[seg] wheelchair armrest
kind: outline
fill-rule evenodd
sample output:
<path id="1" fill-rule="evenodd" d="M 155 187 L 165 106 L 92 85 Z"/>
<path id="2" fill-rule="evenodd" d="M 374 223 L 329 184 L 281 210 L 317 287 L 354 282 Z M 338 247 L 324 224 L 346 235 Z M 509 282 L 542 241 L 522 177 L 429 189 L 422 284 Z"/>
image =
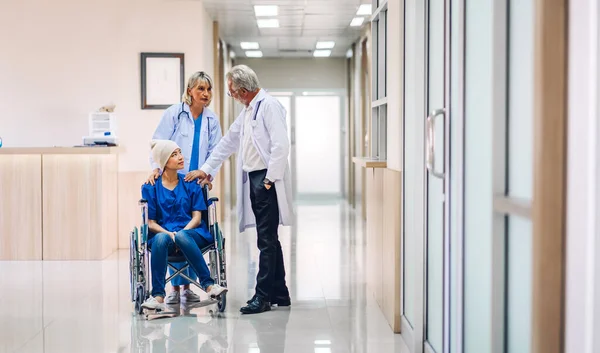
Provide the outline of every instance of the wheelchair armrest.
<path id="1" fill-rule="evenodd" d="M 213 197 L 208 200 L 210 202 L 208 203 L 218 202 L 219 200 L 219 198 L 217 197 Z"/>

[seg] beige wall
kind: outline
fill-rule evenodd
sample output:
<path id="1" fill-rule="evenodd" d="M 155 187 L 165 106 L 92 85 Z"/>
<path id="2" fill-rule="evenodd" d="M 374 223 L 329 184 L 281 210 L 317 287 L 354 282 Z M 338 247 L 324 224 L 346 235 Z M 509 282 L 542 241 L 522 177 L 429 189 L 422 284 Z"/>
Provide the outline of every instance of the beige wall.
<path id="1" fill-rule="evenodd" d="M 2 47 L 0 58 L 0 133 L 5 146 L 17 147 L 30 146 L 68 146 L 82 143 L 81 137 L 87 134 L 88 113 L 110 102 L 117 105 L 119 137 L 126 150 L 120 159 L 120 171 L 148 171 L 148 143 L 161 115 L 161 110 L 140 110 L 140 52 L 185 52 L 186 76 L 197 70 L 203 70 L 213 75 L 213 54 L 212 21 L 200 2 L 151 0 L 53 0 L 7 1 L 0 12 L 0 40 Z"/>
<path id="2" fill-rule="evenodd" d="M 322 58 L 292 59 L 262 58 L 258 59 L 236 58 L 234 63 L 247 65 L 253 69 L 259 77 L 261 86 L 270 89 L 346 89 L 346 58 Z"/>

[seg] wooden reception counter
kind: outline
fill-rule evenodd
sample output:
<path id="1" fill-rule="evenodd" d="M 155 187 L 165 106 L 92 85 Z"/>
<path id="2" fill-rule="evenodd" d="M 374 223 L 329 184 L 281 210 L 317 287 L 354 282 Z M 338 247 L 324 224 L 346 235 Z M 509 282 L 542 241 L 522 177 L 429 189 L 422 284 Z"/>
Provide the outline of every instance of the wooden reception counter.
<path id="1" fill-rule="evenodd" d="M 117 249 L 117 228 L 118 220 L 117 189 L 118 147 L 96 147 L 10 148 L 2 147 L 0 151 L 0 260 L 96 260 L 105 258 Z"/>

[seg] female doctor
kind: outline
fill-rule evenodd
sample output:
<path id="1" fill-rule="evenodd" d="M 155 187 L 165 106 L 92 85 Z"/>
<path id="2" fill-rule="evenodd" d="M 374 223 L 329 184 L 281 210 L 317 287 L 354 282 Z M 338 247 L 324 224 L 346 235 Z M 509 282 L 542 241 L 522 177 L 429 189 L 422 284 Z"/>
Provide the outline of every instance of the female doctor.
<path id="1" fill-rule="evenodd" d="M 200 174 L 199 169 L 210 155 L 222 136 L 219 120 L 216 114 L 208 108 L 212 98 L 213 81 L 203 70 L 195 73 L 189 78 L 187 86 L 182 98 L 182 102 L 171 106 L 164 113 L 153 135 L 153 140 L 170 140 L 175 142 L 181 149 L 184 159 L 184 168 L 178 172 L 185 175 L 184 181 L 191 181 L 198 178 Z M 173 290 L 165 299 L 166 304 L 180 304 L 182 295 L 186 302 L 197 302 L 201 300 L 199 296 L 189 289 L 190 282 L 182 277 L 178 276 L 172 279 Z M 160 166 L 153 159 L 150 153 L 150 163 L 153 170 L 146 183 L 154 185 L 161 172 Z M 192 269 L 188 267 L 187 274 L 191 279 L 196 279 L 196 275 Z M 175 262 L 174 267 L 181 268 L 184 264 Z M 183 292 L 180 294 L 180 286 L 183 286 Z M 173 270 L 169 268 L 170 274 L 174 274 Z"/>

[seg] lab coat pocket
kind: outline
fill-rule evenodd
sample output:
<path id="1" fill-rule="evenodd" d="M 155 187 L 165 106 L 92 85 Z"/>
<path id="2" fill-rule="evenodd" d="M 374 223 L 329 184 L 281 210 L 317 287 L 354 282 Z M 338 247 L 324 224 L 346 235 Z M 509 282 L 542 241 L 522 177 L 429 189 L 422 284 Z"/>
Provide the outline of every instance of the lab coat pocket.
<path id="1" fill-rule="evenodd" d="M 262 145 L 264 142 L 266 138 L 267 134 L 267 132 L 264 126 L 264 121 L 259 121 L 257 120 L 252 122 L 252 133 L 255 140 L 257 142 Z"/>

